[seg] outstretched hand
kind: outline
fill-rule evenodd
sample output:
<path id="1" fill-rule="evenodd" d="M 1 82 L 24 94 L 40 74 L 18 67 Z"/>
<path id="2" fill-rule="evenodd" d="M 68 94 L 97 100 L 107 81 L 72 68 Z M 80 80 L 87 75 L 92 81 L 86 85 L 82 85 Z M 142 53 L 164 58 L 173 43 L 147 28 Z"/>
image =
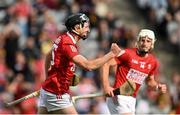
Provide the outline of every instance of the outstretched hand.
<path id="1" fill-rule="evenodd" d="M 119 54 L 121 50 L 116 43 L 112 43 L 111 48 L 111 52 L 115 55 L 113 56 L 118 56 L 118 54 Z"/>

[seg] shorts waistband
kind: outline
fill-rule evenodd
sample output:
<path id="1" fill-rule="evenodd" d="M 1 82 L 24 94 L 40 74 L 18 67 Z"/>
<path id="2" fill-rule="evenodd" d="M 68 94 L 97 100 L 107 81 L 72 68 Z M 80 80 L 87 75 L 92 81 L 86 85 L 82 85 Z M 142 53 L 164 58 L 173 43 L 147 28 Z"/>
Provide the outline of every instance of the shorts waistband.
<path id="1" fill-rule="evenodd" d="M 135 99 L 136 96 L 132 94 L 131 95 L 129 94 L 123 94 L 121 93 L 119 88 L 118 88 L 113 91 L 113 92 L 115 96 L 119 95 L 130 96 L 134 97 Z"/>

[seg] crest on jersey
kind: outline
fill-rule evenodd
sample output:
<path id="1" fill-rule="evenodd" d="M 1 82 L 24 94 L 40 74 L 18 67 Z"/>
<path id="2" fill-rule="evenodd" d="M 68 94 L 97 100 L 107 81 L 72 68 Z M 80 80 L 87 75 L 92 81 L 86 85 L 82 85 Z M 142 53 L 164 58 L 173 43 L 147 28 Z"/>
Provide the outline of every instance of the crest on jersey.
<path id="1" fill-rule="evenodd" d="M 143 68 L 144 70 L 145 66 L 145 62 L 140 62 L 140 68 Z"/>
<path id="2" fill-rule="evenodd" d="M 75 46 L 71 45 L 70 46 L 70 47 L 72 51 L 73 52 L 77 52 L 77 50 Z"/>

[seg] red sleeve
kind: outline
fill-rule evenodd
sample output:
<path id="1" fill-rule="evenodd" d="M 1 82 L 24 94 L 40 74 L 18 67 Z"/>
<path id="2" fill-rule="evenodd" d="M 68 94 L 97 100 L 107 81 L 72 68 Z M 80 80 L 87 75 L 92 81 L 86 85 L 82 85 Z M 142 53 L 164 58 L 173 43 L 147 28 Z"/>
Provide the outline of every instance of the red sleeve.
<path id="1" fill-rule="evenodd" d="M 158 70 L 159 66 L 159 65 L 158 61 L 155 61 L 154 64 L 154 66 L 152 70 L 149 75 L 153 75 L 157 76 L 159 72 L 159 68 Z"/>
<path id="2" fill-rule="evenodd" d="M 121 61 L 117 58 L 119 57 L 115 57 L 115 62 L 116 60 L 117 64 L 121 64 Z"/>
<path id="3" fill-rule="evenodd" d="M 75 45 L 69 44 L 67 44 L 63 46 L 63 51 L 64 49 L 65 54 L 68 58 L 72 58 L 77 55 L 79 54 L 78 51 L 77 47 Z"/>
<path id="4" fill-rule="evenodd" d="M 125 52 L 120 55 L 121 56 L 115 57 L 115 59 L 118 65 L 119 64 L 120 64 L 128 61 L 129 57 L 128 53 L 127 52 L 129 51 L 125 50 Z"/>

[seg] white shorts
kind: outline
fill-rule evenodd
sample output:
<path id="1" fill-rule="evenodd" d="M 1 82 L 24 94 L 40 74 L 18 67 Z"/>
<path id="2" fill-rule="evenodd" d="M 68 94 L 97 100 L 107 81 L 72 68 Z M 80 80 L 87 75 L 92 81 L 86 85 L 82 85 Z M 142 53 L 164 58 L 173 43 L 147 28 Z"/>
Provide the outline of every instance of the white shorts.
<path id="1" fill-rule="evenodd" d="M 108 107 L 111 114 L 115 114 L 130 113 L 135 114 L 135 108 L 136 102 L 136 98 L 135 98 L 131 96 L 117 95 L 116 97 L 110 98 L 112 97 L 107 97 L 107 98 L 106 102 Z"/>
<path id="2" fill-rule="evenodd" d="M 62 95 L 58 95 L 48 92 L 41 88 L 40 93 L 39 99 L 38 102 L 38 107 L 46 107 L 48 111 L 49 113 L 49 111 L 53 111 L 69 107 L 69 106 L 73 106 L 73 103 L 72 103 L 70 95 L 66 93 Z"/>

